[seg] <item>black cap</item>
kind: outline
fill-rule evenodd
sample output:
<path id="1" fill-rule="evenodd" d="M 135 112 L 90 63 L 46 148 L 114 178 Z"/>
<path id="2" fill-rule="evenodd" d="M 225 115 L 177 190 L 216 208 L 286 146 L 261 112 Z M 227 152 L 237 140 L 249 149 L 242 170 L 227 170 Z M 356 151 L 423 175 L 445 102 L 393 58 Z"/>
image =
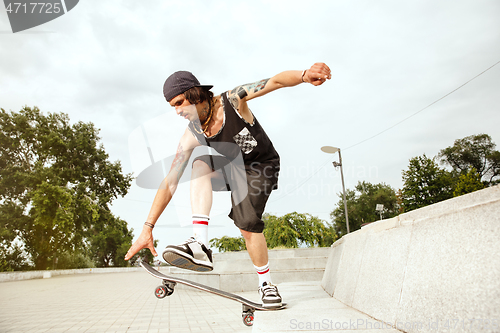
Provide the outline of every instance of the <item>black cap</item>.
<path id="1" fill-rule="evenodd" d="M 214 86 L 210 85 L 201 85 L 197 78 L 190 72 L 186 71 L 177 71 L 171 75 L 167 78 L 164 84 L 163 91 L 165 97 L 168 102 L 178 95 L 183 93 L 188 90 L 194 87 L 201 87 L 209 90 Z"/>

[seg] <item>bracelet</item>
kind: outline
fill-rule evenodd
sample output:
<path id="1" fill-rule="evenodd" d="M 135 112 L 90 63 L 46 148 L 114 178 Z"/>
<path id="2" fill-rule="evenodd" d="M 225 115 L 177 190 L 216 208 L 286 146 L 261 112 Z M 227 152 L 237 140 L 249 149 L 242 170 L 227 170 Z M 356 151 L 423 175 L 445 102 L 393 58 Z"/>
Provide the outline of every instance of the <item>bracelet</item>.
<path id="1" fill-rule="evenodd" d="M 143 224 L 151 228 L 152 230 L 154 227 L 154 225 L 152 223 L 146 222 Z"/>
<path id="2" fill-rule="evenodd" d="M 306 82 L 304 80 L 304 76 L 307 70 L 304 70 L 302 73 L 301 78 L 302 82 Z"/>

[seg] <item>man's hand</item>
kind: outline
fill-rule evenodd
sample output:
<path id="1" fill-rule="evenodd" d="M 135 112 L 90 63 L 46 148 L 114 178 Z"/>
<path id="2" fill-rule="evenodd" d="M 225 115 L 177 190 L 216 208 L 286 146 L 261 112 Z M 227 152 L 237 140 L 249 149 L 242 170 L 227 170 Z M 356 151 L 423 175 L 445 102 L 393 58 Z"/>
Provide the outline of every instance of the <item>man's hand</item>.
<path id="1" fill-rule="evenodd" d="M 125 260 L 129 260 L 130 259 L 138 252 L 142 249 L 147 248 L 149 249 L 154 256 L 159 256 L 154 248 L 153 237 L 151 228 L 147 226 L 144 226 L 142 231 L 139 237 L 130 248 L 125 256 Z"/>
<path id="2" fill-rule="evenodd" d="M 322 84 L 327 80 L 331 79 L 331 73 L 330 69 L 326 64 L 322 63 L 315 63 L 311 68 L 306 70 L 302 78 L 304 82 L 307 82 L 312 84 L 316 86 L 318 86 Z"/>

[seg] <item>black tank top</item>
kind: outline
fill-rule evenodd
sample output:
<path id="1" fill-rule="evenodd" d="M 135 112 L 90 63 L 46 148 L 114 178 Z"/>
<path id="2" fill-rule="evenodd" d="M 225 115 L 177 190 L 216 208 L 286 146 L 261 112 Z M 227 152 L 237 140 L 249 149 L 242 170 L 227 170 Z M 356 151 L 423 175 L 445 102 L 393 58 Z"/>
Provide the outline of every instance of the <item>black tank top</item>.
<path id="1" fill-rule="evenodd" d="M 244 166 L 265 166 L 270 165 L 279 170 L 280 158 L 271 141 L 254 115 L 254 124 L 249 124 L 230 103 L 226 92 L 221 95 L 221 101 L 223 106 L 224 118 L 221 128 L 218 133 L 208 138 L 205 134 L 200 134 L 195 131 L 193 123 L 187 125 L 200 144 L 214 148 L 219 153 L 232 160 L 236 158 L 238 154 L 242 154 Z"/>

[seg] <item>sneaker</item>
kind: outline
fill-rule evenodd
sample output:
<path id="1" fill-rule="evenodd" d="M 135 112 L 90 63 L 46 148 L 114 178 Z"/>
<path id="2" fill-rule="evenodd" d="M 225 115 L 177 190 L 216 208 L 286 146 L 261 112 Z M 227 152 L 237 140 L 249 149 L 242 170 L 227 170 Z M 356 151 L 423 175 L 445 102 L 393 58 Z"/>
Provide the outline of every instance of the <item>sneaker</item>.
<path id="1" fill-rule="evenodd" d="M 185 269 L 201 272 L 213 271 L 212 251 L 206 247 L 203 243 L 197 241 L 195 238 L 192 237 L 180 245 L 170 245 L 165 248 L 163 255 L 164 260 L 171 265 Z"/>
<path id="2" fill-rule="evenodd" d="M 262 306 L 266 308 L 274 308 L 281 307 L 282 305 L 282 299 L 278 291 L 277 287 L 273 285 L 266 282 L 264 282 L 264 284 L 260 287 L 259 288 L 259 293 L 261 297 L 262 302 Z"/>

